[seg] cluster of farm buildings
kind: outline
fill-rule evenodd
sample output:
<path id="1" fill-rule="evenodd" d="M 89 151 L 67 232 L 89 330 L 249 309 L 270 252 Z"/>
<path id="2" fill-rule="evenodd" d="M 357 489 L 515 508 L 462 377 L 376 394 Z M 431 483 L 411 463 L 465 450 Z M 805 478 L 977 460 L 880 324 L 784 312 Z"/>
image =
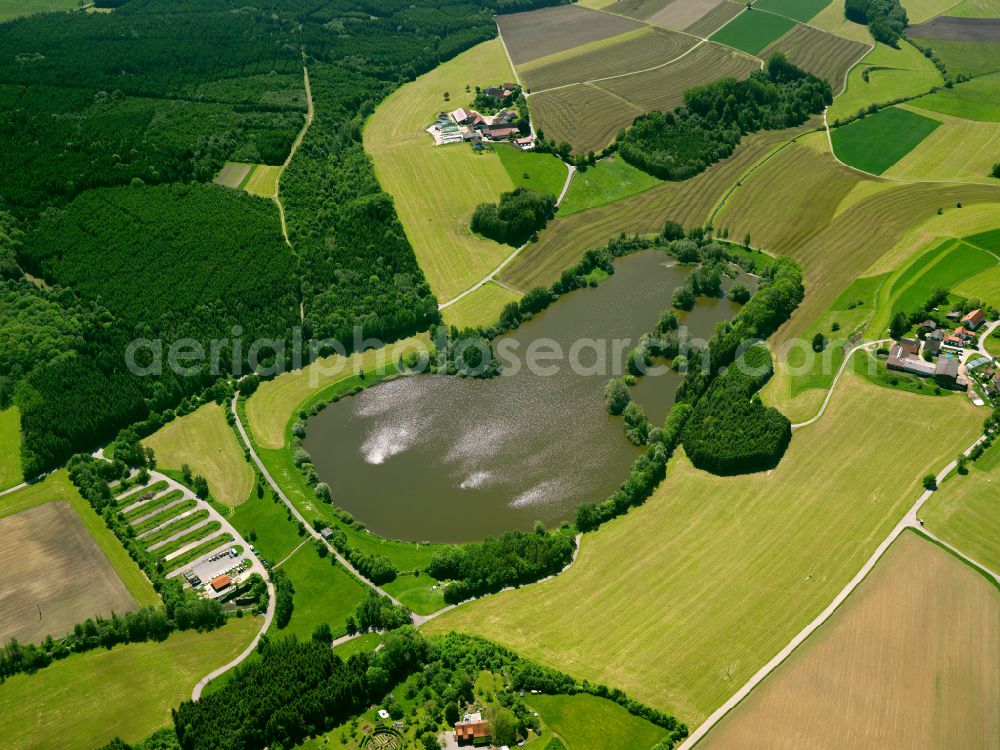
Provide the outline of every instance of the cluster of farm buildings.
<path id="1" fill-rule="evenodd" d="M 988 396 L 993 399 L 1000 391 L 1000 374 L 992 367 L 993 361 L 988 357 L 977 357 L 969 361 L 965 368 L 967 375 L 960 374 L 961 364 L 965 351 L 976 346 L 978 336 L 976 332 L 987 322 L 983 310 L 978 309 L 965 314 L 955 311 L 947 314 L 948 320 L 957 324 L 953 331 L 929 319 L 917 325 L 918 338 L 902 338 L 890 349 L 886 363 L 889 369 L 931 378 L 939 385 L 946 388 L 964 390 L 969 388 L 972 374 Z M 985 376 L 985 382 L 978 382 Z"/>
<path id="2" fill-rule="evenodd" d="M 464 142 L 479 144 L 486 142 L 511 142 L 523 150 L 530 150 L 534 145 L 534 139 L 531 133 L 524 134 L 518 125 L 519 111 L 507 107 L 492 115 L 484 115 L 473 109 L 461 107 L 451 112 L 440 112 L 435 123 L 426 130 L 433 138 L 436 145 Z M 488 97 L 499 100 L 509 100 L 517 91 L 516 84 L 506 83 L 501 87 L 491 87 L 484 89 L 482 93 Z"/>

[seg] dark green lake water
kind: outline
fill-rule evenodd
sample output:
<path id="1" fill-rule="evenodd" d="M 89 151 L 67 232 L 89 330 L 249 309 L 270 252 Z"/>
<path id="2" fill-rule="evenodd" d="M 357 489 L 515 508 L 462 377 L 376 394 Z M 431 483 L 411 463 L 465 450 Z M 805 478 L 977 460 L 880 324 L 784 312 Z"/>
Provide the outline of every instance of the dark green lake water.
<path id="1" fill-rule="evenodd" d="M 322 480 L 331 486 L 335 504 L 347 510 L 374 532 L 393 539 L 460 543 L 513 529 L 529 529 L 537 519 L 551 526 L 572 518 L 577 503 L 604 499 L 619 487 L 640 451 L 626 439 L 621 419 L 607 414 L 603 394 L 606 381 L 623 370 L 627 352 L 670 305 L 673 292 L 690 271 L 676 266 L 661 251 L 651 250 L 616 260 L 616 273 L 596 287 L 574 291 L 494 345 L 520 356 L 520 371 L 505 365 L 505 374 L 490 381 L 428 375 L 401 378 L 369 388 L 357 396 L 339 401 L 309 420 L 305 445 Z M 662 424 L 682 376 L 668 372 L 642 378 L 632 392 L 654 424 Z M 724 299 L 700 300 L 695 309 L 681 318 L 692 338 L 708 339 L 717 322 L 731 317 L 739 307 Z M 559 371 L 551 375 L 530 371 L 525 355 L 530 345 L 543 339 L 562 347 L 563 359 L 542 363 Z M 593 342 L 606 351 L 608 366 L 600 366 Z"/>

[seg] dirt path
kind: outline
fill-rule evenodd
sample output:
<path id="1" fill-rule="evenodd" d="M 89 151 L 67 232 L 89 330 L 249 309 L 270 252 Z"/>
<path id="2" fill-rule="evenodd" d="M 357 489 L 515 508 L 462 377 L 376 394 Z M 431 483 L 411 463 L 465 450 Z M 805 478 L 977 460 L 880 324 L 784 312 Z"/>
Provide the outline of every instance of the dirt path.
<path id="1" fill-rule="evenodd" d="M 438 305 L 438 309 L 442 310 L 450 306 L 494 280 L 497 275 L 519 255 L 529 243 L 524 243 L 510 254 L 492 271 L 473 285 L 450 300 Z M 560 206 L 568 192 L 576 170 L 574 166 L 567 164 L 567 176 L 560 194 L 557 199 L 556 206 Z"/>
<path id="2" fill-rule="evenodd" d="M 292 247 L 287 230 L 285 211 L 280 198 L 280 181 L 283 174 L 303 140 L 314 119 L 314 108 L 308 71 L 304 63 L 303 67 L 304 85 L 307 101 L 307 111 L 303 127 L 292 144 L 290 151 L 275 180 L 275 187 L 272 199 L 278 207 L 282 234 L 287 245 Z"/>
<path id="3" fill-rule="evenodd" d="M 1 497 L 7 494 L 13 493 L 19 490 L 26 488 L 28 485 L 25 481 L 19 484 L 4 490 L 0 491 L 0 497 Z"/>
<path id="4" fill-rule="evenodd" d="M 822 417 L 833 395 L 834 391 L 841 376 L 855 353 L 861 350 L 868 349 L 879 344 L 888 343 L 892 341 L 891 339 L 884 339 L 875 341 L 863 343 L 854 347 L 847 352 L 820 408 L 816 415 L 804 422 L 792 424 L 792 430 L 794 431 L 812 424 Z"/>

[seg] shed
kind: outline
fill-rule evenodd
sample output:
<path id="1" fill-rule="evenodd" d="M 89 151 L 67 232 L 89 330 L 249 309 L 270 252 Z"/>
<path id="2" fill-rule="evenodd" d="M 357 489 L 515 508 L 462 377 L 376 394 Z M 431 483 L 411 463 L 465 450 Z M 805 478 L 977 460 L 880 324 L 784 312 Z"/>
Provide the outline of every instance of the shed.
<path id="1" fill-rule="evenodd" d="M 959 365 L 958 359 L 954 357 L 942 356 L 939 357 L 935 366 L 934 374 L 935 380 L 942 384 L 953 388 L 957 384 Z"/>

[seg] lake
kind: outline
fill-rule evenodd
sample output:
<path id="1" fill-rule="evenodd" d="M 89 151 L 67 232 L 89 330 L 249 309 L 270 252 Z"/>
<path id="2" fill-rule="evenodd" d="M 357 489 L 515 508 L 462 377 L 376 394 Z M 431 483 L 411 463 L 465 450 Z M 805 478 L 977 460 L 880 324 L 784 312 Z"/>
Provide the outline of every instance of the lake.
<path id="1" fill-rule="evenodd" d="M 603 394 L 607 379 L 622 372 L 629 348 L 655 324 L 690 270 L 658 250 L 648 250 L 616 260 L 616 272 L 596 287 L 574 291 L 493 344 L 505 362 L 504 375 L 487 380 L 419 374 L 379 384 L 331 405 L 310 420 L 304 446 L 310 452 L 319 477 L 330 485 L 335 502 L 376 533 L 389 538 L 439 542 L 465 542 L 513 529 L 530 529 L 537 519 L 551 527 L 572 518 L 579 502 L 602 500 L 618 488 L 641 450 L 626 439 L 621 418 L 607 414 Z M 632 392 L 655 426 L 663 423 L 682 376 L 670 371 L 642 378 Z M 679 317 L 693 339 L 708 339 L 718 321 L 730 318 L 739 308 L 727 299 L 700 299 L 694 310 Z M 559 360 L 537 356 L 558 348 L 566 355 Z M 509 352 L 517 356 L 521 367 L 508 366 Z M 527 367 L 529 350 L 534 345 L 535 367 Z"/>

